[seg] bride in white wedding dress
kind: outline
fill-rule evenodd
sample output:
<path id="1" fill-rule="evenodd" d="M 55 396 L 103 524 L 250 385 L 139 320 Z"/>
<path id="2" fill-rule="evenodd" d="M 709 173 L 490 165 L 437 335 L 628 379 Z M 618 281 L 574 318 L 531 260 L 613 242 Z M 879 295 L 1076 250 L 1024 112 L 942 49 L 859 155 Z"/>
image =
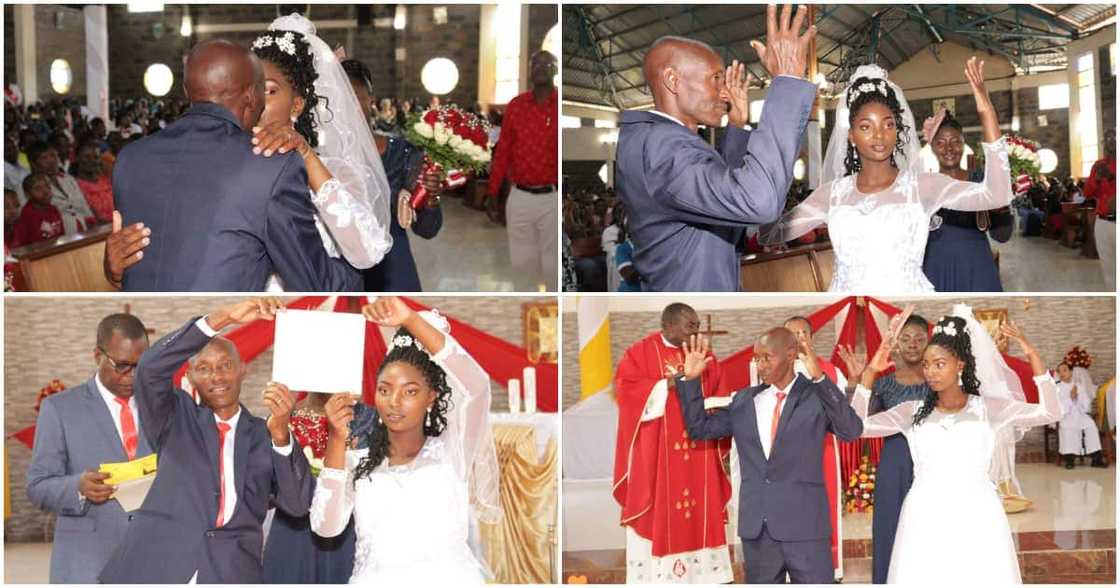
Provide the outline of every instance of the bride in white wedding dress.
<path id="1" fill-rule="evenodd" d="M 972 57 L 965 67 L 983 129 L 983 150 L 986 157 L 984 183 L 961 182 L 941 174 L 921 173 L 918 139 L 913 114 L 900 88 L 888 81 L 886 72 L 877 65 L 859 66 L 840 99 L 835 123 L 822 166 L 822 184 L 804 201 L 784 215 L 777 223 L 761 227 L 759 239 L 763 245 L 778 245 L 799 237 L 822 224 L 827 224 L 834 252 L 834 271 L 829 290 L 843 292 L 909 293 L 935 290 L 921 270 L 931 217 L 940 207 L 973 212 L 1007 206 L 1013 197 L 1005 140 L 1000 135 L 997 116 L 983 81 L 983 62 Z"/>
<path id="2" fill-rule="evenodd" d="M 489 574 L 477 542 L 471 542 L 471 529 L 477 521 L 496 522 L 502 516 L 498 498 L 498 467 L 489 423 L 490 401 L 490 378 L 450 335 L 447 320 L 435 313 L 416 313 L 396 297 L 381 298 L 362 309 L 366 318 L 384 326 L 400 327 L 379 370 L 373 427 L 358 439 L 349 439 L 355 396 L 336 393 L 325 407 L 330 430 L 323 468 L 319 476 L 310 511 L 310 528 L 321 537 L 333 537 L 344 531 L 353 514 L 356 536 L 355 559 L 350 583 L 367 583 L 374 586 L 456 586 L 483 583 Z"/>
<path id="3" fill-rule="evenodd" d="M 882 437 L 901 432 L 907 437 L 914 465 L 914 481 L 902 507 L 888 573 L 888 583 L 959 584 L 982 586 L 1022 583 L 1018 561 L 1007 517 L 993 479 L 994 452 L 1014 450 L 996 441 L 1011 428 L 1018 429 L 1052 423 L 1062 417 L 1056 386 L 1035 348 L 1015 325 L 1003 325 L 1000 336 L 1014 339 L 1029 359 L 1039 393 L 1039 404 L 1026 403 L 1019 380 L 1000 355 L 994 343 L 966 305 L 956 305 L 951 316 L 939 319 L 923 357 L 923 372 L 931 391 L 925 400 L 909 401 L 868 417 L 870 392 L 860 384 L 851 403 L 864 422 L 863 437 Z M 889 368 L 897 321 L 892 321 L 892 328 L 867 368 L 882 371 Z M 931 565 L 931 555 L 953 545 L 959 546 L 940 562 Z"/>

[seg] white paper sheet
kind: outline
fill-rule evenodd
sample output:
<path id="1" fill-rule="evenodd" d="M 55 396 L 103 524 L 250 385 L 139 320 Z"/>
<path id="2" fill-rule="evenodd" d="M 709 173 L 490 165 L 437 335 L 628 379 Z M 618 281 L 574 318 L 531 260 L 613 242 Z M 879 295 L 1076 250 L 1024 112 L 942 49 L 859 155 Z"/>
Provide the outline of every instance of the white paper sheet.
<path id="1" fill-rule="evenodd" d="M 116 492 L 111 496 L 119 502 L 124 511 L 131 512 L 140 508 L 148 493 L 156 477 L 156 473 L 155 473 L 136 479 L 131 480 L 118 484 Z"/>
<path id="2" fill-rule="evenodd" d="M 362 390 L 365 320 L 361 314 L 317 311 L 287 310 L 277 313 L 276 317 L 272 380 L 287 385 L 291 391 L 334 393 L 348 392 L 360 394 Z"/>

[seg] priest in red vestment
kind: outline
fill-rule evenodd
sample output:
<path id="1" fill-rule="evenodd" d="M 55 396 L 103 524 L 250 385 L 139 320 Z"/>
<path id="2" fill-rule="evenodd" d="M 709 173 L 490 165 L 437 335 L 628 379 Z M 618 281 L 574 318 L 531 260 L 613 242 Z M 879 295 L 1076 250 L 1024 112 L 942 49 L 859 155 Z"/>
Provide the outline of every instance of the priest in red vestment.
<path id="1" fill-rule="evenodd" d="M 688 438 L 678 397 L 672 389 L 672 377 L 683 372 L 682 343 L 700 330 L 699 316 L 690 306 L 676 302 L 663 309 L 660 328 L 629 348 L 616 371 L 615 390 L 620 411 L 616 445 L 613 494 L 622 509 L 621 522 L 627 533 L 627 583 L 725 583 L 733 580 L 725 531 L 725 508 L 730 496 L 730 482 L 722 464 L 729 447 L 729 440 L 698 441 Z M 724 395 L 719 365 L 713 359 L 700 377 L 705 398 Z"/>

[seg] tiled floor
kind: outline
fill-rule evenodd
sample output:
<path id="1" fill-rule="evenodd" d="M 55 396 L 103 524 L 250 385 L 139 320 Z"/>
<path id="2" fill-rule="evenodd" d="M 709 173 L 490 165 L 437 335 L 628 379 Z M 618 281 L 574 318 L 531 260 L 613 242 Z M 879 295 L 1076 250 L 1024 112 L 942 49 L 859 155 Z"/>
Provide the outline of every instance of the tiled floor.
<path id="1" fill-rule="evenodd" d="M 1081 256 L 1080 249 L 1072 249 L 1062 246 L 1055 240 L 1038 237 L 1023 237 L 1018 231 L 1007 243 L 992 243 L 992 249 L 1000 251 L 1000 278 L 1005 291 L 1031 292 L 1046 291 L 1098 292 L 1106 291 L 1100 261 Z"/>
<path id="2" fill-rule="evenodd" d="M 1098 469 L 1086 467 L 1068 470 L 1049 464 L 1019 464 L 1017 473 L 1025 495 L 1034 501 L 1032 509 L 1009 517 L 1018 548 L 1024 583 L 1115 583 L 1116 509 L 1116 468 Z M 618 524 L 618 508 L 609 495 L 611 481 L 566 481 L 564 485 L 564 570 L 586 578 L 589 583 L 617 583 L 625 580 L 624 548 L 625 536 Z M 849 514 L 844 517 L 845 583 L 862 583 L 870 580 L 870 514 Z M 733 558 L 739 560 L 736 549 Z"/>
<path id="3" fill-rule="evenodd" d="M 468 208 L 460 198 L 445 198 L 442 203 L 444 220 L 440 233 L 433 240 L 426 240 L 410 234 L 409 239 L 424 290 L 434 292 L 520 291 L 527 292 L 538 292 L 540 285 L 527 283 L 514 273 L 510 260 L 506 228 L 491 222 L 484 212 Z"/>

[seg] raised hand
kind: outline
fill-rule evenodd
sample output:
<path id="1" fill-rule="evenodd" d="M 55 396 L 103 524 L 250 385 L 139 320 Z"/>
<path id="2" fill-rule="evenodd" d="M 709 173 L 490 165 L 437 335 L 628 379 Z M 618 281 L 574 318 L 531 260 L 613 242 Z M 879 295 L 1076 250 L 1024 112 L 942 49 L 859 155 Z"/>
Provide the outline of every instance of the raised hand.
<path id="1" fill-rule="evenodd" d="M 879 347 L 867 365 L 866 370 L 875 375 L 877 375 L 889 369 L 894 367 L 894 363 L 891 359 L 891 352 L 895 344 L 895 338 L 889 334 L 882 341 Z"/>
<path id="2" fill-rule="evenodd" d="M 744 127 L 749 121 L 749 111 L 748 88 L 750 77 L 745 65 L 737 60 L 733 60 L 731 65 L 727 67 L 724 79 L 725 89 L 731 99 L 728 115 L 729 125 L 739 128 Z"/>
<path id="3" fill-rule="evenodd" d="M 1031 363 L 1033 375 L 1038 376 L 1042 375 L 1048 372 L 1044 362 L 1034 345 L 1030 342 L 1020 328 L 1013 321 L 1009 321 L 1000 326 L 1000 334 L 1001 338 L 1007 338 L 1015 341 Z"/>
<path id="4" fill-rule="evenodd" d="M 98 471 L 92 468 L 87 470 L 80 476 L 78 489 L 80 494 L 90 502 L 96 504 L 100 504 L 105 502 L 111 498 L 113 493 L 116 491 L 116 487 L 104 483 L 105 480 L 110 477 L 110 473 Z"/>
<path id="5" fill-rule="evenodd" d="M 324 409 L 330 429 L 330 436 L 344 441 L 350 435 L 349 426 L 354 416 L 354 407 L 358 401 L 358 397 L 353 394 L 333 394 L 325 404 Z"/>
<path id="6" fill-rule="evenodd" d="M 981 113 L 994 110 L 984 79 L 983 68 L 985 62 L 973 56 L 968 59 L 965 68 L 965 74 L 973 93 L 976 103 L 978 113 Z"/>
<path id="7" fill-rule="evenodd" d="M 253 134 L 252 143 L 254 147 L 253 152 L 270 158 L 274 153 L 284 154 L 290 151 L 297 151 L 301 157 L 307 157 L 313 151 L 301 134 L 294 129 L 289 122 L 278 121 L 262 126 L 253 127 Z"/>
<path id="8" fill-rule="evenodd" d="M 996 112 L 986 87 L 983 72 L 984 61 L 973 56 L 966 62 L 965 73 L 973 93 L 977 109 L 977 113 L 981 121 L 983 132 L 983 141 L 987 143 L 993 142 L 999 139 L 1000 134 Z"/>
<path id="9" fill-rule="evenodd" d="M 799 35 L 800 30 L 805 21 L 807 10 L 804 5 L 799 7 L 791 23 L 790 19 L 791 5 L 783 5 L 780 24 L 777 18 L 777 7 L 771 3 L 767 10 L 767 36 L 765 45 L 758 41 L 751 41 L 751 45 L 759 56 L 761 62 L 771 76 L 788 75 L 801 78 L 805 77 L 809 59 L 808 50 L 811 39 L 816 35 L 816 27 L 810 24 L 805 33 Z"/>
<path id="10" fill-rule="evenodd" d="M 282 311 L 285 307 L 276 297 L 263 297 L 261 298 L 251 298 L 219 310 L 208 315 L 206 320 L 212 329 L 219 330 L 230 325 L 244 325 L 259 319 L 268 320 L 273 320 L 277 312 Z"/>
<path id="11" fill-rule="evenodd" d="M 808 338 L 804 332 L 798 332 L 798 351 L 799 357 L 804 363 L 810 379 L 815 380 L 819 378 L 823 372 L 820 366 L 819 359 Z"/>
<path id="12" fill-rule="evenodd" d="M 365 305 L 362 309 L 362 313 L 367 320 L 386 326 L 398 327 L 417 314 L 399 298 L 394 296 L 383 296 L 377 298 L 373 303 Z"/>
<path id="13" fill-rule="evenodd" d="M 151 229 L 146 227 L 141 223 L 135 223 L 123 228 L 123 219 L 118 211 L 113 211 L 112 232 L 106 239 L 105 252 L 103 260 L 103 270 L 106 278 L 115 288 L 120 289 L 124 271 L 139 262 L 143 256 L 143 251 L 150 243 Z"/>
<path id="14" fill-rule="evenodd" d="M 269 381 L 266 385 L 263 395 L 264 402 L 271 414 L 266 424 L 275 445 L 282 447 L 286 446 L 289 441 L 289 428 L 290 416 L 295 404 L 295 398 L 287 386 L 281 383 Z"/>
<path id="15" fill-rule="evenodd" d="M 897 340 L 907 320 L 913 313 L 916 307 L 914 304 L 907 304 L 903 310 L 892 317 L 889 322 L 888 331 L 888 337 L 893 340 Z"/>
<path id="16" fill-rule="evenodd" d="M 849 378 L 858 378 L 863 372 L 867 365 L 867 360 L 866 353 L 861 353 L 857 354 L 851 346 L 841 345 L 838 348 L 841 359 L 845 364 L 847 368 L 847 374 Z"/>
<path id="17" fill-rule="evenodd" d="M 708 339 L 699 335 L 693 335 L 683 343 L 682 347 L 684 354 L 683 376 L 685 380 L 691 380 L 700 376 L 708 365 L 714 358 L 709 355 L 710 345 Z"/>

